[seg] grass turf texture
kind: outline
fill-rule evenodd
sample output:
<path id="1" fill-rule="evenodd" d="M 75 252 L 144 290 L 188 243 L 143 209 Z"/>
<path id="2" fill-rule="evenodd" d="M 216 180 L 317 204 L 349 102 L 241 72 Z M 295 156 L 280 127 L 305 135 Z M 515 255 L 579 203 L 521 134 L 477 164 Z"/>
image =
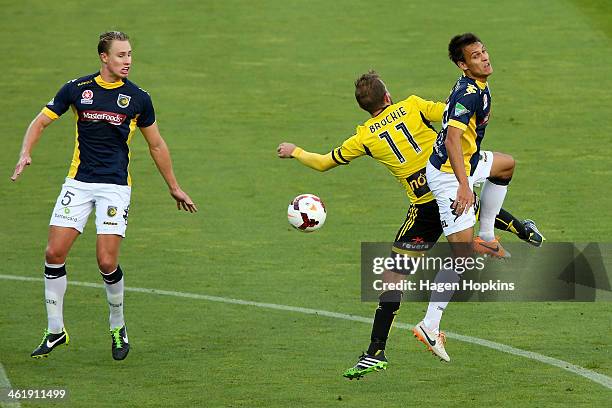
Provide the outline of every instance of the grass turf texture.
<path id="1" fill-rule="evenodd" d="M 75 2 L 40 9 L 37 2 L 5 3 L 0 21 L 5 40 L 0 45 L 4 61 L 1 133 L 5 148 L 0 153 L 6 176 L 1 192 L 0 211 L 3 215 L 0 273 L 41 277 L 48 218 L 73 152 L 73 124 L 70 113 L 48 129 L 33 154 L 33 164 L 16 184 L 8 182 L 27 123 L 67 80 L 97 70 L 96 35 L 111 27 L 131 34 L 135 62 L 129 78 L 152 94 L 161 131 L 171 148 L 179 180 L 202 210 L 197 216 L 177 213 L 139 135 L 134 138 L 131 170 L 134 183 L 128 238 L 123 244 L 121 262 L 129 286 L 193 292 L 371 316 L 375 305 L 359 303 L 359 242 L 390 240 L 403 220 L 408 203 L 401 190 L 381 166 L 366 158 L 323 175 L 274 157 L 277 144 L 284 139 L 323 153 L 352 134 L 355 125 L 368 118 L 354 103 L 352 79 L 371 67 L 380 71 L 396 101 L 414 92 L 429 99 L 445 99 L 458 73 L 446 57 L 447 40 L 458 32 L 475 31 L 487 43 L 495 73 L 490 82 L 495 102 L 484 148 L 513 153 L 518 169 L 504 206 L 520 217 L 533 217 L 550 241 L 611 241 L 608 193 L 611 126 L 605 112 L 611 101 L 609 68 L 612 62 L 609 19 L 610 9 L 604 2 L 514 2 L 511 9 L 484 1 L 472 9 L 449 2 L 374 7 L 369 2 L 218 2 L 213 4 L 185 1 L 178 3 L 125 2 L 117 14 Z M 14 388 L 67 387 L 71 396 L 65 406 L 184 406 L 349 406 L 371 401 L 386 407 L 426 404 L 494 406 L 605 405 L 611 392 L 600 385 L 556 368 L 451 339 L 447 348 L 454 362 L 445 366 L 434 359 L 405 331 L 393 330 L 388 347 L 389 369 L 356 383 L 340 377 L 368 344 L 370 327 L 366 324 L 249 307 L 127 293 L 126 313 L 132 350 L 126 362 L 111 361 L 105 297 L 102 289 L 69 287 L 65 302 L 65 319 L 72 343 L 41 362 L 29 359 L 45 324 L 42 283 L 1 281 L 0 288 L 1 359 Z M 471 304 L 450 305 L 443 321 L 443 328 L 559 358 L 611 376 L 610 337 L 610 304 Z M 284 220 L 288 200 L 304 191 L 323 197 L 330 213 L 325 227 L 313 235 L 296 233 Z M 92 221 L 71 252 L 67 267 L 69 280 L 100 282 L 95 263 L 94 228 Z M 404 304 L 398 321 L 416 323 L 424 313 L 425 304 Z M 38 406 L 24 400 L 22 407 Z"/>

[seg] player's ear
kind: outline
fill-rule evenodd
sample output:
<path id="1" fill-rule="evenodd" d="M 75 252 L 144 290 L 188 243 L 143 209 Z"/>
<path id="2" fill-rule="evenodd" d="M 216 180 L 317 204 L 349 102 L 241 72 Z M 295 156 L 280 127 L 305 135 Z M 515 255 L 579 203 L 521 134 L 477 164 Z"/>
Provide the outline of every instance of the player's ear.
<path id="1" fill-rule="evenodd" d="M 468 71 L 468 67 L 466 63 L 462 61 L 458 61 L 457 64 L 457 65 L 461 70 L 465 72 L 467 69 Z"/>
<path id="2" fill-rule="evenodd" d="M 99 59 L 100 57 L 101 62 L 106 63 L 108 62 L 108 56 L 105 52 L 99 54 Z"/>
<path id="3" fill-rule="evenodd" d="M 392 104 L 392 101 L 390 93 L 387 91 L 384 96 L 384 99 L 385 105 Z"/>

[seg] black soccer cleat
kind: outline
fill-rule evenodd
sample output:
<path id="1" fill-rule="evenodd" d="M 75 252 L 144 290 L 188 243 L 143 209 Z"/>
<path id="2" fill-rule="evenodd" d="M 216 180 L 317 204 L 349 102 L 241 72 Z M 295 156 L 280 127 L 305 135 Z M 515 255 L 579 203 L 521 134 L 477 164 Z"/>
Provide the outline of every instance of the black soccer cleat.
<path id="1" fill-rule="evenodd" d="M 112 356 L 114 360 L 122 360 L 126 358 L 128 354 L 130 348 L 127 335 L 126 328 L 125 326 L 111 330 L 112 346 Z"/>
<path id="2" fill-rule="evenodd" d="M 39 346 L 31 353 L 31 357 L 39 359 L 42 358 L 46 358 L 52 350 L 53 350 L 58 346 L 63 344 L 68 345 L 70 339 L 68 334 L 65 328 L 61 333 L 55 334 L 56 333 L 51 333 L 46 329 L 45 329 L 42 340 Z"/>
<path id="3" fill-rule="evenodd" d="M 546 239 L 540 232 L 537 227 L 534 221 L 526 218 L 523 222 L 523 226 L 524 226 L 527 233 L 527 237 L 523 240 L 536 247 L 541 247 L 543 243 Z"/>
<path id="4" fill-rule="evenodd" d="M 351 380 L 355 378 L 358 380 L 362 377 L 369 373 L 387 369 L 388 363 L 383 350 L 379 350 L 375 355 L 371 355 L 364 353 L 361 355 L 356 365 L 346 370 L 343 374 L 344 377 Z"/>

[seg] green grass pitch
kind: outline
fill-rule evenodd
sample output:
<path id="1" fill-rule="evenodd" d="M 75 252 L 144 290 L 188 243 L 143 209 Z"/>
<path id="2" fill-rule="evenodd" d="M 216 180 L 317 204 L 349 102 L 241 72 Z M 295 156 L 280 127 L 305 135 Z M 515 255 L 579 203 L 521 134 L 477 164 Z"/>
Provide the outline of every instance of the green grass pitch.
<path id="1" fill-rule="evenodd" d="M 29 358 L 46 323 L 43 299 L 42 267 L 49 215 L 72 156 L 74 133 L 70 113 L 48 128 L 33 154 L 33 163 L 16 183 L 9 182 L 27 124 L 65 81 L 97 70 L 96 35 L 111 28 L 129 32 L 134 50 L 130 79 L 151 93 L 162 133 L 171 148 L 178 180 L 201 208 L 197 216 L 177 212 L 139 134 L 134 137 L 131 170 L 134 182 L 130 224 L 120 257 L 127 285 L 321 309 L 371 318 L 375 304 L 359 302 L 359 250 L 361 241 L 390 241 L 403 220 L 408 203 L 399 185 L 374 161 L 362 158 L 347 167 L 320 174 L 274 156 L 277 143 L 290 140 L 312 151 L 325 152 L 348 136 L 367 116 L 353 101 L 353 79 L 371 67 L 381 74 L 396 100 L 414 93 L 429 99 L 444 100 L 459 73 L 445 56 L 448 39 L 457 32 L 474 31 L 486 42 L 495 72 L 490 81 L 494 104 L 484 148 L 511 153 L 517 160 L 516 174 L 504 206 L 520 217 L 533 217 L 550 241 L 612 241 L 610 181 L 612 81 L 612 8 L 604 1 L 425 2 L 307 1 L 286 2 L 281 0 L 204 2 L 185 0 L 176 2 L 130 1 L 110 4 L 67 1 L 52 5 L 34 1 L 2 2 L 0 52 L 2 56 L 0 154 L 4 177 L 0 189 L 0 274 L 42 278 L 37 282 L 0 279 L 0 360 L 14 388 L 67 388 L 71 396 L 57 407 L 156 407 L 179 406 L 233 407 L 452 406 L 607 406 L 611 390 L 586 378 L 546 364 L 451 339 L 446 347 L 454 361 L 446 366 L 425 353 L 406 330 L 393 329 L 388 344 L 389 369 L 356 382 L 340 377 L 369 343 L 369 324 L 279 310 L 133 292 L 126 293 L 126 318 L 133 349 L 123 363 L 111 360 L 104 290 L 70 285 L 65 298 L 65 320 L 72 342 L 41 362 Z M 561 359 L 611 377 L 612 304 L 604 303 L 489 303 L 451 304 L 442 323 L 445 329 Z M 302 192 L 315 193 L 325 200 L 329 213 L 324 229 L 305 235 L 291 229 L 284 218 L 289 199 Z M 95 227 L 91 221 L 71 252 L 67 265 L 69 281 L 101 283 L 95 261 Z M 397 321 L 414 324 L 422 317 L 426 304 L 404 303 Z M 52 406 L 34 401 L 21 401 L 23 407 Z"/>

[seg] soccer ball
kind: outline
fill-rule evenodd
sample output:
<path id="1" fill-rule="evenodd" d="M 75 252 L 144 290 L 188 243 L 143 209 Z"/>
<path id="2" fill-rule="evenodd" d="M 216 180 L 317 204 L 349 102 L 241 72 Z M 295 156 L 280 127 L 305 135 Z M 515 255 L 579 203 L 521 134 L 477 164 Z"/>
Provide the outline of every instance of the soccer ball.
<path id="1" fill-rule="evenodd" d="M 312 194 L 301 194 L 292 200 L 288 207 L 288 222 L 295 228 L 304 232 L 312 232 L 322 227 L 326 218 L 326 209 L 324 204 L 320 198 Z"/>

